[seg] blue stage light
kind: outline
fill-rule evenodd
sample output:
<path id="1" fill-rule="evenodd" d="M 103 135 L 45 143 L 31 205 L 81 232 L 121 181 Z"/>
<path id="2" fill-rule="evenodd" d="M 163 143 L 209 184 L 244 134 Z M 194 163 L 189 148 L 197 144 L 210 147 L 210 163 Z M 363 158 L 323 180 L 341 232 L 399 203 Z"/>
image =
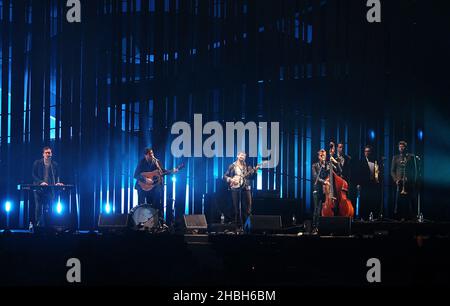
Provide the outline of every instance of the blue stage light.
<path id="1" fill-rule="evenodd" d="M 63 204 L 62 206 L 61 202 L 58 202 L 56 205 L 56 211 L 58 214 L 62 214 L 63 208 Z"/>
<path id="2" fill-rule="evenodd" d="M 370 139 L 373 140 L 375 139 L 375 131 L 374 130 L 370 130 L 369 133 Z"/>
<path id="3" fill-rule="evenodd" d="M 105 206 L 105 212 L 108 214 L 112 213 L 111 212 L 111 207 L 109 203 L 106 203 Z"/>
<path id="4" fill-rule="evenodd" d="M 417 133 L 418 137 L 418 138 L 421 142 L 423 139 L 423 130 L 419 129 L 418 131 L 418 135 Z"/>
<path id="5" fill-rule="evenodd" d="M 6 201 L 4 207 L 6 212 L 9 213 L 12 209 L 12 205 L 10 201 Z"/>
<path id="6" fill-rule="evenodd" d="M 176 177 L 174 175 L 172 178 L 172 182 L 176 182 Z"/>

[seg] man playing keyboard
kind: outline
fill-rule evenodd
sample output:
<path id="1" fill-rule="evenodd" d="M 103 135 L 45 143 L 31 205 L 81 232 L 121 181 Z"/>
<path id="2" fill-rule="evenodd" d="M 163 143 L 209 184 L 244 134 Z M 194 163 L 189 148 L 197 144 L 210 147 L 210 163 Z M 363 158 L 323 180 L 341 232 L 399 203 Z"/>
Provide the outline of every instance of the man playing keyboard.
<path id="1" fill-rule="evenodd" d="M 48 146 L 43 148 L 42 153 L 43 158 L 35 161 L 33 164 L 32 175 L 34 184 L 43 186 L 54 185 L 62 186 L 63 185 L 60 181 L 60 174 L 58 164 L 52 160 L 52 149 Z M 54 192 L 52 188 L 42 188 L 41 190 L 34 191 L 35 205 L 35 224 L 39 227 L 44 227 L 48 225 L 49 212 L 55 196 Z"/>

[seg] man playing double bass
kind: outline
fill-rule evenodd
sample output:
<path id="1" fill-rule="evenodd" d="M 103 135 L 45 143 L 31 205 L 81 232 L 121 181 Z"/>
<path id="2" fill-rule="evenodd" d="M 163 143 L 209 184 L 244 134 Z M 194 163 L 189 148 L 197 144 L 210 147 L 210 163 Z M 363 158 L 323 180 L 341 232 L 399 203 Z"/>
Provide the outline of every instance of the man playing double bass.
<path id="1" fill-rule="evenodd" d="M 330 144 L 330 158 L 329 162 L 330 166 L 330 173 L 327 179 L 329 182 L 329 184 L 324 185 L 325 200 L 322 206 L 322 216 L 329 217 L 336 216 L 340 216 L 353 217 L 354 211 L 351 201 L 347 198 L 348 188 L 348 182 L 341 177 L 342 170 L 339 162 L 335 159 L 334 155 L 335 149 L 335 145 L 332 141 Z"/>

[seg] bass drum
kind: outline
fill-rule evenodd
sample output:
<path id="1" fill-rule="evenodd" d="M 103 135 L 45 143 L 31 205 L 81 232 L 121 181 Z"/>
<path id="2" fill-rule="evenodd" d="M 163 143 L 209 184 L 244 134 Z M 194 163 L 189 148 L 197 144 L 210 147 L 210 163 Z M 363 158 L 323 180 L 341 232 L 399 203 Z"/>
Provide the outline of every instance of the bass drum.
<path id="1" fill-rule="evenodd" d="M 132 228 L 135 229 L 147 230 L 150 229 L 157 228 L 159 223 L 158 211 L 147 204 L 142 204 L 144 205 L 139 205 L 134 207 L 130 212 L 130 219 Z"/>

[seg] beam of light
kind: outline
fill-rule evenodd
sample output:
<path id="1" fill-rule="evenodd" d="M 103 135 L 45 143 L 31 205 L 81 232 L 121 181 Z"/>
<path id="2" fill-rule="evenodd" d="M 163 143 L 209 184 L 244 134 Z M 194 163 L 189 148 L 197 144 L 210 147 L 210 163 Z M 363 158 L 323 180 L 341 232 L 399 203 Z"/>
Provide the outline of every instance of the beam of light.
<path id="1" fill-rule="evenodd" d="M 7 214 L 8 213 L 12 210 L 12 203 L 10 201 L 6 201 L 4 207 L 4 208 Z"/>
<path id="2" fill-rule="evenodd" d="M 63 206 L 61 202 L 59 200 L 56 205 L 56 210 L 57 214 L 61 215 L 63 211 Z"/>
<path id="3" fill-rule="evenodd" d="M 187 172 L 186 183 L 185 201 L 185 215 L 188 215 L 189 213 L 189 197 L 190 187 L 189 182 L 190 178 L 189 173 L 190 164 L 188 161 L 186 172 Z"/>
<path id="4" fill-rule="evenodd" d="M 172 198 L 173 196 L 172 203 L 172 214 L 175 218 L 175 209 L 176 193 L 176 176 L 173 176 L 171 180 L 172 180 Z"/>
<path id="5" fill-rule="evenodd" d="M 419 129 L 417 133 L 417 136 L 420 141 L 424 140 L 423 139 L 423 130 L 421 129 Z"/>
<path id="6" fill-rule="evenodd" d="M 163 217 L 165 221 L 166 219 L 167 207 L 167 177 L 165 177 L 163 178 L 164 182 L 164 186 L 163 190 L 164 198 L 163 204 L 164 203 L 163 213 Z"/>
<path id="7" fill-rule="evenodd" d="M 104 208 L 106 213 L 109 214 L 111 213 L 111 205 L 108 203 L 106 203 Z"/>

